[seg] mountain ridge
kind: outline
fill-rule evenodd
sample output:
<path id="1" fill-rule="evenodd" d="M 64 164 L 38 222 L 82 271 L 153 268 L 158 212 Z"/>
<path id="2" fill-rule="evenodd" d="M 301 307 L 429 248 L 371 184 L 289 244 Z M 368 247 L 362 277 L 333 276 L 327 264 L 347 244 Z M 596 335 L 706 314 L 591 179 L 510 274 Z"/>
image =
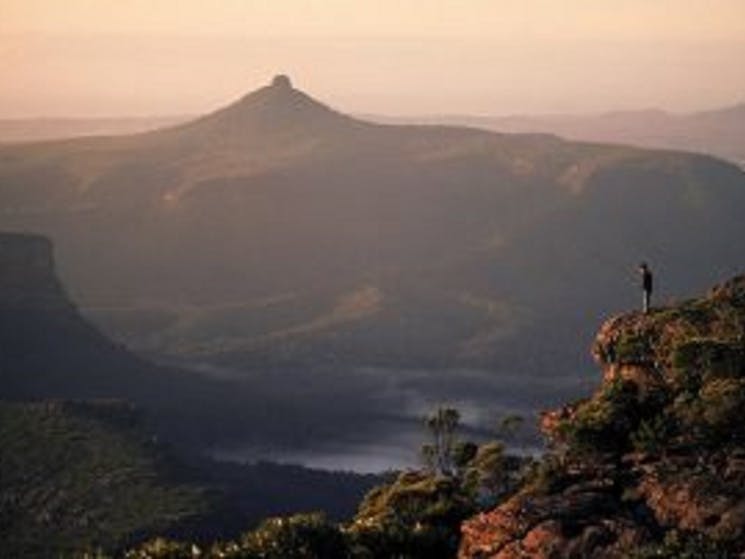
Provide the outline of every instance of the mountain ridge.
<path id="1" fill-rule="evenodd" d="M 402 405 L 401 399 L 436 401 L 453 391 L 479 408 L 492 397 L 527 414 L 581 385 L 588 363 L 578 348 L 592 333 L 594 317 L 635 304 L 637 290 L 629 270 L 642 258 L 651 262 L 660 282 L 659 298 L 678 297 L 733 274 L 743 258 L 745 175 L 734 165 L 705 155 L 566 141 L 553 136 L 496 134 L 483 130 L 429 126 L 336 125 L 338 119 L 313 103 L 311 112 L 335 124 L 309 128 L 287 135 L 280 125 L 263 135 L 242 124 L 236 137 L 206 135 L 201 127 L 111 139 L 81 140 L 0 148 L 0 228 L 42 233 L 54 240 L 61 277 L 74 300 L 82 307 L 103 309 L 89 315 L 109 333 L 154 357 L 263 383 L 274 404 L 298 421 L 297 405 L 304 404 L 328 420 L 325 391 L 318 389 L 313 400 L 297 398 L 292 384 L 306 374 L 345 386 L 350 421 L 325 422 L 319 433 L 353 424 L 361 429 L 360 398 L 376 417 L 384 404 L 367 398 L 372 383 L 388 396 L 406 424 L 417 404 Z M 502 378 L 521 378 L 507 390 L 499 385 Z M 294 99 L 296 94 L 282 85 L 279 97 Z M 469 385 L 453 381 L 468 369 Z M 261 111 L 260 126 L 274 121 Z M 518 360 L 527 350 L 533 358 Z"/>
<path id="2" fill-rule="evenodd" d="M 253 131 L 264 132 L 287 126 L 297 132 L 295 128 L 298 124 L 307 127 L 305 132 L 317 132 L 319 127 L 354 125 L 363 123 L 334 110 L 294 87 L 287 76 L 279 75 L 274 77 L 270 84 L 245 95 L 233 103 L 176 128 L 182 131 L 204 128 L 218 128 L 212 133 L 221 134 L 239 132 L 242 127 L 250 127 Z"/>
<path id="3" fill-rule="evenodd" d="M 123 400 L 135 404 L 158 435 L 192 454 L 238 454 L 237 460 L 257 461 L 267 458 L 266 448 L 272 458 L 286 448 L 300 454 L 326 445 L 337 446 L 376 438 L 386 420 L 384 403 L 378 400 L 371 389 L 369 397 L 358 393 L 359 387 L 345 374 L 337 372 L 319 380 L 313 387 L 293 392 L 291 384 L 298 381 L 298 372 L 283 371 L 288 386 L 276 382 L 271 370 L 249 379 L 234 375 L 213 375 L 209 367 L 199 368 L 180 363 L 157 364 L 144 356 L 133 353 L 126 345 L 108 338 L 82 314 L 67 294 L 56 274 L 51 242 L 37 235 L 0 233 L 0 401 L 21 402 L 48 400 Z M 352 299 L 339 313 L 354 313 L 360 304 Z M 338 399 L 343 394 L 345 399 L 331 408 L 329 401 Z M 152 316 L 142 324 L 154 322 Z"/>
<path id="4" fill-rule="evenodd" d="M 5 181 L 15 182 L 13 174 L 27 172 L 26 154 L 47 170 L 58 185 L 53 192 L 45 191 L 51 203 L 60 198 L 77 207 L 105 204 L 124 187 L 130 192 L 120 194 L 136 203 L 173 205 L 190 190 L 217 178 L 228 177 L 257 178 L 290 169 L 318 165 L 334 164 L 342 157 L 354 158 L 371 157 L 384 160 L 404 160 L 410 165 L 441 158 L 490 157 L 515 178 L 541 171 L 550 173 L 546 179 L 572 182 L 583 181 L 587 171 L 577 172 L 571 161 L 577 151 L 558 137 L 535 130 L 511 130 L 513 135 L 484 131 L 482 127 L 458 127 L 434 124 L 378 124 L 342 114 L 295 88 L 286 76 L 277 76 L 272 83 L 208 114 L 174 126 L 129 135 L 104 138 L 80 138 L 19 145 L 0 146 L 0 161 L 14 173 L 5 178 L 0 164 L 0 202 Z M 650 153 L 631 147 L 587 143 L 581 148 L 589 153 L 589 162 L 578 162 L 579 167 L 592 168 L 609 157 L 613 160 L 644 157 Z M 657 157 L 675 157 L 673 151 L 657 153 Z M 565 165 L 553 155 L 564 151 Z M 14 172 L 20 154 L 22 165 Z M 106 194 L 98 192 L 106 185 Z"/>
<path id="5" fill-rule="evenodd" d="M 675 113 L 659 109 L 619 110 L 585 114 L 581 113 L 573 114 L 553 113 L 530 115 L 507 115 L 503 116 L 435 115 L 416 117 L 391 117 L 368 115 L 368 119 L 377 122 L 407 124 L 418 123 L 434 123 L 454 125 L 467 125 L 489 130 L 510 133 L 523 133 L 538 132 L 555 134 L 569 140 L 630 145 L 653 149 L 681 150 L 709 154 L 733 162 L 741 167 L 745 166 L 745 153 L 742 149 L 745 117 L 745 103 L 738 103 L 730 106 L 688 113 Z"/>

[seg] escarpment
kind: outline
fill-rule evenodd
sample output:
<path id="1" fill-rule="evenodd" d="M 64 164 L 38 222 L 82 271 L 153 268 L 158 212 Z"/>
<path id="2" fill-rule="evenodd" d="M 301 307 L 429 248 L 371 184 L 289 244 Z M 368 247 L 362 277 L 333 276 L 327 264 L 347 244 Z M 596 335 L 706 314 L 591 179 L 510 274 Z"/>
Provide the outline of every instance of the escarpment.
<path id="1" fill-rule="evenodd" d="M 10 400 L 48 398 L 118 397 L 127 395 L 123 388 L 145 368 L 140 360 L 106 338 L 84 319 L 66 293 L 56 274 L 52 243 L 43 236 L 11 233 L 1 233 L 0 241 L 0 398 Z"/>
<path id="2" fill-rule="evenodd" d="M 43 236 L 8 233 L 0 233 L 0 309 L 6 310 L 17 309 L 54 310 L 67 309 L 71 307 L 55 274 L 53 255 L 51 242 Z"/>
<path id="3" fill-rule="evenodd" d="M 601 387 L 589 398 L 544 414 L 540 423 L 552 449 L 522 491 L 498 507 L 464 523 L 460 558 L 659 557 L 741 557 L 745 552 L 745 424 L 740 416 L 745 403 L 745 276 L 740 276 L 711 290 L 706 296 L 645 314 L 632 313 L 614 318 L 602 325 L 591 351 L 604 373 Z"/>

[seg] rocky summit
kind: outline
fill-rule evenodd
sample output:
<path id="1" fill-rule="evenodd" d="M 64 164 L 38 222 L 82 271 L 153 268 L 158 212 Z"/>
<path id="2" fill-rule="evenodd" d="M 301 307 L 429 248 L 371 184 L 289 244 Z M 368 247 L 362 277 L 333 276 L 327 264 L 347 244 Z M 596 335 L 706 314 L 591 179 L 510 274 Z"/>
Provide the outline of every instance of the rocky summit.
<path id="1" fill-rule="evenodd" d="M 461 558 L 514 559 L 518 558 L 711 557 L 745 557 L 745 425 L 740 417 L 745 401 L 745 275 L 712 289 L 707 296 L 665 308 L 653 309 L 649 314 L 633 313 L 613 318 L 601 327 L 591 352 L 603 371 L 602 385 L 591 397 L 543 415 L 541 425 L 552 450 L 543 461 L 530 482 L 516 495 L 492 510 L 468 520 L 462 527 Z"/>

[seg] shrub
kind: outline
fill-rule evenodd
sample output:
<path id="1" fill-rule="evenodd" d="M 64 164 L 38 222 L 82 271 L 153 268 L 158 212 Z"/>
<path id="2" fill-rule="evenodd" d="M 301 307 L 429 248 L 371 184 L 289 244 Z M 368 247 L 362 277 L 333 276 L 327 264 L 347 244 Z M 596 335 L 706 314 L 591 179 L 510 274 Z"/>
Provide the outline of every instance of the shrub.
<path id="1" fill-rule="evenodd" d="M 735 559 L 737 555 L 722 545 L 701 534 L 683 533 L 673 530 L 666 534 L 662 543 L 649 544 L 637 549 L 628 551 L 628 559 Z"/>
<path id="2" fill-rule="evenodd" d="M 656 454 L 662 451 L 665 447 L 669 445 L 670 438 L 674 435 L 675 431 L 674 421 L 668 416 L 663 413 L 660 413 L 651 418 L 641 420 L 636 430 L 632 433 L 631 438 L 632 447 L 637 451 Z"/>
<path id="3" fill-rule="evenodd" d="M 532 463 L 528 469 L 525 482 L 525 487 L 528 493 L 533 494 L 544 495 L 551 494 L 560 489 L 564 482 L 565 475 L 565 471 L 560 459 L 556 455 L 550 454 L 543 457 L 543 459 Z"/>
<path id="4" fill-rule="evenodd" d="M 365 497 L 352 523 L 347 529 L 355 556 L 421 558 L 451 557 L 455 555 L 459 543 L 461 522 L 475 511 L 471 497 L 465 492 L 456 478 L 439 476 L 424 472 L 407 472 L 400 475 L 394 482 L 375 489 Z"/>
<path id="5" fill-rule="evenodd" d="M 464 475 L 464 484 L 467 489 L 483 507 L 495 504 L 509 489 L 510 476 L 507 466 L 507 458 L 504 451 L 504 445 L 498 442 L 490 442 L 479 447 Z"/>
<path id="6" fill-rule="evenodd" d="M 640 404 L 637 395 L 637 388 L 634 384 L 619 379 L 608 386 L 599 396 L 580 404 L 573 416 L 559 423 L 559 432 L 570 453 L 581 454 L 596 452 L 620 452 L 628 448 L 629 436 L 639 420 Z"/>
<path id="7" fill-rule="evenodd" d="M 672 365 L 679 373 L 683 372 L 688 376 L 694 375 L 702 379 L 741 377 L 745 366 L 745 355 L 743 355 L 743 348 L 739 345 L 715 339 L 698 339 L 680 344 L 672 352 Z"/>
<path id="8" fill-rule="evenodd" d="M 700 392 L 701 412 L 709 435 L 713 437 L 712 443 L 730 438 L 742 439 L 745 434 L 745 429 L 742 422 L 742 410 L 745 406 L 745 380 L 739 379 L 716 379 L 703 386 Z"/>
<path id="9" fill-rule="evenodd" d="M 651 350 L 648 338 L 644 336 L 633 334 L 628 334 L 624 333 L 613 346 L 612 350 L 616 361 L 620 363 L 624 363 L 628 364 L 645 362 L 650 359 Z"/>
<path id="10" fill-rule="evenodd" d="M 191 559 L 195 556 L 191 545 L 162 538 L 156 538 L 140 545 L 137 549 L 126 552 L 125 559 Z"/>
<path id="11" fill-rule="evenodd" d="M 249 559 L 342 559 L 348 556 L 345 538 L 337 526 L 328 522 L 323 514 L 318 513 L 296 515 L 284 518 L 273 518 L 266 520 L 256 529 L 244 535 L 240 542 L 240 551 L 234 556 Z"/>

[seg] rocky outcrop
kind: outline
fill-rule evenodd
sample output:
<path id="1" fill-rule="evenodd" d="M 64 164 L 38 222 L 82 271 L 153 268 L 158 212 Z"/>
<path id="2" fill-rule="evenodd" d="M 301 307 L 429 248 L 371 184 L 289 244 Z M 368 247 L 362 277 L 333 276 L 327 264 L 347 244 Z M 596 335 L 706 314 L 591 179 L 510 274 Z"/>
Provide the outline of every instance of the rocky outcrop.
<path id="1" fill-rule="evenodd" d="M 715 288 L 705 297 L 645 314 L 633 313 L 610 319 L 600 330 L 591 351 L 604 372 L 601 386 L 590 398 L 544 414 L 540 423 L 552 449 L 525 487 L 505 503 L 464 523 L 459 557 L 502 559 L 529 558 L 658 557 L 745 557 L 745 426 L 739 417 L 745 401 L 745 275 Z"/>
<path id="2" fill-rule="evenodd" d="M 44 237 L 24 234 L 2 233 L 0 237 L 0 399 L 123 397 L 131 395 L 124 388 L 144 373 L 147 366 L 137 358 L 102 335 L 83 318 L 65 292 L 56 274 L 51 242 Z"/>
<path id="3" fill-rule="evenodd" d="M 115 399 L 128 401 L 137 405 L 159 435 L 175 444 L 201 449 L 217 444 L 245 444 L 254 437 L 276 438 L 278 430 L 291 441 L 297 441 L 296 431 L 289 427 L 264 431 L 247 429 L 246 425 L 260 425 L 268 417 L 275 418 L 277 411 L 266 412 L 265 392 L 257 391 L 254 383 L 215 378 L 195 372 L 152 363 L 106 337 L 84 318 L 66 294 L 55 272 L 51 243 L 43 237 L 14 234 L 0 234 L 0 401 L 14 401 Z M 289 425 L 302 422 L 301 415 L 294 415 Z"/>
<path id="4" fill-rule="evenodd" d="M 66 294 L 55 272 L 51 243 L 44 237 L 15 234 L 0 234 L 0 401 L 34 401 L 46 399 L 120 399 L 130 401 L 142 407 L 146 416 L 156 422 L 159 428 L 173 440 L 199 440 L 214 433 L 237 432 L 246 421 L 229 415 L 223 418 L 211 410 L 237 408 L 245 400 L 247 389 L 242 392 L 233 384 L 217 382 L 192 373 L 151 364 L 110 340 L 84 319 Z"/>
<path id="5" fill-rule="evenodd" d="M 70 305 L 66 298 L 55 273 L 51 241 L 41 236 L 9 233 L 0 233 L 0 309 L 69 309 Z"/>

